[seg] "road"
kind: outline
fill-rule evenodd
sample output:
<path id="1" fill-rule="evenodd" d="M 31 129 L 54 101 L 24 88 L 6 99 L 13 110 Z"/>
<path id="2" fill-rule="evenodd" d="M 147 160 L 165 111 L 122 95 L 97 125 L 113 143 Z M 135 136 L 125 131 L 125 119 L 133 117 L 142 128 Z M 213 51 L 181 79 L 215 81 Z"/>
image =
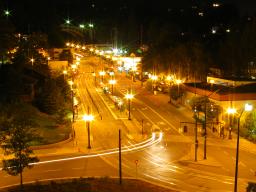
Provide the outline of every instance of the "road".
<path id="1" fill-rule="evenodd" d="M 133 82 L 122 74 L 115 76 L 118 82 L 115 86 L 115 93 L 120 96 L 125 93 L 131 88 L 136 93 L 135 97 L 132 101 L 132 122 L 127 121 L 127 111 L 121 112 L 117 110 L 115 106 L 108 97 L 102 91 L 99 85 L 102 77 L 93 77 L 91 72 L 103 68 L 102 64 L 99 60 L 85 59 L 81 61 L 80 69 L 80 73 L 75 82 L 77 86 L 76 95 L 81 102 L 79 109 L 79 114 L 74 127 L 76 135 L 72 148 L 78 149 L 78 152 L 67 155 L 50 155 L 40 158 L 40 162 L 46 162 L 35 166 L 33 169 L 25 171 L 24 178 L 24 182 L 57 178 L 99 176 L 118 176 L 118 157 L 117 153 L 118 139 L 118 130 L 122 129 L 122 143 L 124 151 L 122 158 L 122 163 L 123 173 L 125 177 L 135 177 L 170 188 L 182 191 L 233 191 L 233 186 L 235 162 L 235 142 L 219 138 L 213 133 L 209 131 L 207 153 L 207 160 L 203 160 L 203 137 L 199 137 L 198 162 L 194 162 L 194 127 L 190 125 L 188 133 L 179 133 L 180 121 L 192 121 L 192 114 L 185 108 L 176 108 L 168 103 L 168 96 L 162 94 L 154 95 L 141 86 L 139 82 Z M 255 176 L 256 166 L 255 162 L 256 154 L 252 151 L 244 149 L 240 151 L 239 172 L 239 191 L 245 191 L 248 180 L 256 181 Z M 95 120 L 90 124 L 92 148 L 91 150 L 87 149 L 87 133 L 85 124 L 82 120 L 82 115 L 88 112 L 88 108 L 95 115 Z M 151 139 L 151 129 L 157 125 L 164 133 L 163 140 L 153 143 Z M 9 176 L 1 171 L 0 176 L 5 179 L 0 180 L 0 186 L 7 186 L 18 182 L 18 177 Z M 142 119 L 143 121 L 143 135 L 141 134 L 142 130 Z M 55 159 L 63 159 L 56 161 L 50 161 Z M 106 83 L 108 77 L 104 77 Z"/>

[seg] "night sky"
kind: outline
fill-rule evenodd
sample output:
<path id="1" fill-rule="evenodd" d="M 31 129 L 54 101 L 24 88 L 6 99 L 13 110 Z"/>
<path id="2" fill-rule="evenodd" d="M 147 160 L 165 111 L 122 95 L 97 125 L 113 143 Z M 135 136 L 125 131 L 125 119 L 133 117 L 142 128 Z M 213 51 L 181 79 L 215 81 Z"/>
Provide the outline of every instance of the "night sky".
<path id="1" fill-rule="evenodd" d="M 109 31 L 116 27 L 122 28 L 126 22 L 130 27 L 135 24 L 139 25 L 148 23 L 156 18 L 161 21 L 165 18 L 165 14 L 175 9 L 179 10 L 185 8 L 191 8 L 192 5 L 196 4 L 201 5 L 205 5 L 207 1 L 205 0 L 161 0 L 157 1 L 141 0 L 61 0 L 15 0 L 9 1 L 5 0 L 0 2 L 0 8 L 3 10 L 11 10 L 11 15 L 8 19 L 15 25 L 16 31 L 20 32 L 29 33 L 35 31 L 46 32 L 46 33 L 58 26 L 65 23 L 65 19 L 70 19 L 72 24 L 77 26 L 82 23 L 87 23 L 91 22 L 95 24 L 96 27 L 106 27 L 102 30 Z M 254 14 L 256 11 L 256 0 L 224 0 L 225 3 L 234 4 L 237 8 L 241 15 L 250 14 Z M 217 2 L 211 0 L 210 2 Z"/>

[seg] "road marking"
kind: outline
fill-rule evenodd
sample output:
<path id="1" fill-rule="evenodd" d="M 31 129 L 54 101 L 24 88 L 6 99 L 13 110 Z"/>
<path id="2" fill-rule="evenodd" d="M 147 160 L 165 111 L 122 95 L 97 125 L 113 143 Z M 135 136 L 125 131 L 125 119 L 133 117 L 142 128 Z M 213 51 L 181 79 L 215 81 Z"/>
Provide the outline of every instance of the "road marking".
<path id="1" fill-rule="evenodd" d="M 240 165 L 244 167 L 246 167 L 246 165 L 242 162 L 240 160 L 239 165 Z"/>
<path id="2" fill-rule="evenodd" d="M 56 169 L 54 170 L 46 170 L 42 172 L 55 172 L 63 170 L 61 169 Z"/>
<path id="3" fill-rule="evenodd" d="M 145 103 L 135 98 L 135 100 L 136 100 L 141 103 L 142 103 L 147 106 L 151 111 L 152 109 L 152 113 L 153 112 L 159 117 L 166 123 L 175 131 L 179 134 L 184 136 L 184 134 L 180 133 L 178 129 L 177 131 L 177 128 L 173 125 L 170 123 L 164 118 L 156 111 L 151 107 L 149 106 Z"/>
<path id="4" fill-rule="evenodd" d="M 100 94 L 98 94 L 101 99 L 110 112 L 114 118 L 115 119 L 119 119 L 117 117 L 108 105 Z"/>
<path id="5" fill-rule="evenodd" d="M 72 168 L 72 170 L 81 170 L 85 168 L 82 167 L 80 168 Z"/>

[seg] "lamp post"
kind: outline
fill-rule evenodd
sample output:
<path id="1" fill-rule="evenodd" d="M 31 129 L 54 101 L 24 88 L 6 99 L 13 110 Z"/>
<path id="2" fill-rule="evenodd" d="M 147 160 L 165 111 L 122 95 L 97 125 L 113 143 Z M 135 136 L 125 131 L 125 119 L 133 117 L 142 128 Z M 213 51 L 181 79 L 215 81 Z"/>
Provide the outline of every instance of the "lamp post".
<path id="1" fill-rule="evenodd" d="M 7 18 L 7 20 L 10 15 L 10 11 L 7 9 L 8 10 L 4 10 L 4 14 Z"/>
<path id="2" fill-rule="evenodd" d="M 105 73 L 106 75 L 105 71 L 100 71 L 99 74 L 101 76 L 101 80 L 103 84 Z"/>
<path id="3" fill-rule="evenodd" d="M 30 60 L 32 64 L 32 68 L 33 66 L 35 60 L 36 59 L 32 58 Z"/>
<path id="4" fill-rule="evenodd" d="M 94 82 L 96 86 L 96 73 L 94 71 L 92 74 L 94 78 Z"/>
<path id="5" fill-rule="evenodd" d="M 67 74 L 67 70 L 63 70 L 64 79 L 64 81 Z"/>
<path id="6" fill-rule="evenodd" d="M 230 106 L 227 110 L 227 113 L 230 115 L 232 115 L 232 119 L 231 120 L 233 120 L 233 116 L 236 112 L 236 109 L 231 107 Z M 232 131 L 231 127 L 232 125 L 232 121 L 230 121 L 230 117 L 229 120 L 229 134 L 228 138 L 231 139 L 232 139 Z"/>
<path id="7" fill-rule="evenodd" d="M 198 116 L 198 112 L 196 108 L 196 106 L 194 110 L 195 116 L 195 162 L 197 162 L 197 156 L 198 146 L 197 131 L 197 126 Z"/>
<path id="8" fill-rule="evenodd" d="M 207 103 L 207 98 L 208 98 L 212 95 L 220 91 L 221 90 L 223 89 L 221 88 L 219 89 L 217 89 L 217 90 L 210 93 L 209 95 L 205 96 L 204 103 L 204 126 L 203 124 L 204 128 L 204 132 L 205 130 L 204 135 L 204 159 L 207 159 L 207 121 L 206 123 L 207 119 L 207 105 L 206 101 Z"/>
<path id="9" fill-rule="evenodd" d="M 128 120 L 131 120 L 131 114 L 130 116 L 131 108 L 131 100 L 133 99 L 134 95 L 131 93 L 127 93 L 125 96 L 125 97 L 128 101 L 128 109 L 129 113 L 128 116 Z"/>
<path id="10" fill-rule="evenodd" d="M 176 79 L 176 83 L 178 86 L 178 97 L 179 95 L 179 86 L 182 82 L 182 80 L 178 79 Z"/>
<path id="11" fill-rule="evenodd" d="M 70 81 L 69 82 L 71 89 L 71 95 L 72 109 L 72 121 L 74 124 L 74 115 L 75 117 L 74 110 L 74 95 L 73 86 L 74 82 L 72 80 Z"/>
<path id="12" fill-rule="evenodd" d="M 158 78 L 158 76 L 157 75 L 153 75 L 151 76 L 152 82 L 152 91 L 155 91 L 155 87 L 156 87 L 155 83 Z"/>
<path id="13" fill-rule="evenodd" d="M 116 84 L 116 80 L 112 79 L 108 81 L 110 82 L 109 83 L 112 87 L 112 96 L 114 92 L 114 84 Z"/>
<path id="14" fill-rule="evenodd" d="M 94 120 L 94 116 L 90 114 L 89 113 L 89 107 L 88 110 L 88 114 L 84 115 L 83 118 L 83 119 L 86 123 L 87 130 L 88 134 L 88 147 L 86 148 L 91 149 L 90 136 L 90 122 Z"/>
<path id="15" fill-rule="evenodd" d="M 244 111 L 248 111 L 246 112 L 252 111 L 253 107 L 253 106 L 249 104 L 245 104 L 245 105 L 242 111 L 238 117 L 237 128 L 237 141 L 236 152 L 236 156 L 235 173 L 234 188 L 234 192 L 237 192 L 237 188 L 238 174 L 238 170 L 239 154 L 239 143 L 240 127 L 240 120 L 242 115 Z M 232 108 L 228 108 L 227 112 L 230 114 L 234 114 L 236 113 L 236 109 Z"/>

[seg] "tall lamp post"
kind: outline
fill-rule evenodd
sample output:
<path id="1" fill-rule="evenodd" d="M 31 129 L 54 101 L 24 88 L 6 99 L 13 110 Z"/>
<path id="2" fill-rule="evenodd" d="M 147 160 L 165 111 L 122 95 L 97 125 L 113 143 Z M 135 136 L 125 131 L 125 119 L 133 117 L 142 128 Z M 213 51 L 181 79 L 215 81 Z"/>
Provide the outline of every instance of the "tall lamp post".
<path id="1" fill-rule="evenodd" d="M 94 71 L 92 74 L 94 78 L 94 82 L 96 86 L 96 73 Z"/>
<path id="2" fill-rule="evenodd" d="M 152 91 L 155 91 L 156 86 L 155 83 L 157 81 L 158 77 L 157 75 L 153 75 L 151 76 L 152 82 Z"/>
<path id="3" fill-rule="evenodd" d="M 112 90 L 112 96 L 114 93 L 114 84 L 116 84 L 116 80 L 112 79 L 110 80 L 109 81 L 110 86 L 111 84 Z"/>
<path id="4" fill-rule="evenodd" d="M 134 95 L 131 93 L 127 93 L 125 96 L 125 97 L 128 101 L 128 112 L 129 112 L 128 116 L 128 120 L 131 120 L 131 114 L 130 116 L 131 110 L 131 100 L 133 99 Z"/>
<path id="5" fill-rule="evenodd" d="M 249 104 L 245 104 L 245 105 L 242 111 L 238 117 L 237 128 L 237 141 L 236 152 L 236 156 L 235 173 L 234 188 L 234 192 L 237 192 L 237 188 L 238 174 L 238 170 L 239 154 L 239 143 L 240 127 L 240 120 L 242 115 L 244 111 L 248 111 L 246 112 L 252 111 L 253 107 L 253 106 Z M 232 108 L 228 108 L 227 112 L 230 114 L 234 114 L 236 113 L 236 109 Z"/>
<path id="6" fill-rule="evenodd" d="M 180 93 L 179 88 L 179 87 L 182 82 L 182 80 L 178 79 L 177 78 L 176 83 L 178 87 L 178 97 L 179 95 L 179 91 Z"/>
<path id="7" fill-rule="evenodd" d="M 90 122 L 94 120 L 94 116 L 88 113 L 89 114 L 84 115 L 83 118 L 83 119 L 86 123 L 87 130 L 88 134 L 88 147 L 86 148 L 91 149 L 90 136 Z"/>
<path id="8" fill-rule="evenodd" d="M 73 86 L 74 82 L 72 80 L 70 81 L 69 82 L 71 89 L 71 95 L 72 109 L 72 121 L 74 124 L 74 114 L 75 116 L 74 111 L 74 93 Z"/>
<path id="9" fill-rule="evenodd" d="M 99 74 L 101 76 L 101 80 L 103 84 L 105 73 L 106 75 L 105 71 L 100 71 Z"/>
<path id="10" fill-rule="evenodd" d="M 63 70 L 63 71 L 64 81 L 67 74 L 67 70 Z"/>
<path id="11" fill-rule="evenodd" d="M 32 66 L 33 67 L 35 59 L 33 58 L 30 59 Z"/>

